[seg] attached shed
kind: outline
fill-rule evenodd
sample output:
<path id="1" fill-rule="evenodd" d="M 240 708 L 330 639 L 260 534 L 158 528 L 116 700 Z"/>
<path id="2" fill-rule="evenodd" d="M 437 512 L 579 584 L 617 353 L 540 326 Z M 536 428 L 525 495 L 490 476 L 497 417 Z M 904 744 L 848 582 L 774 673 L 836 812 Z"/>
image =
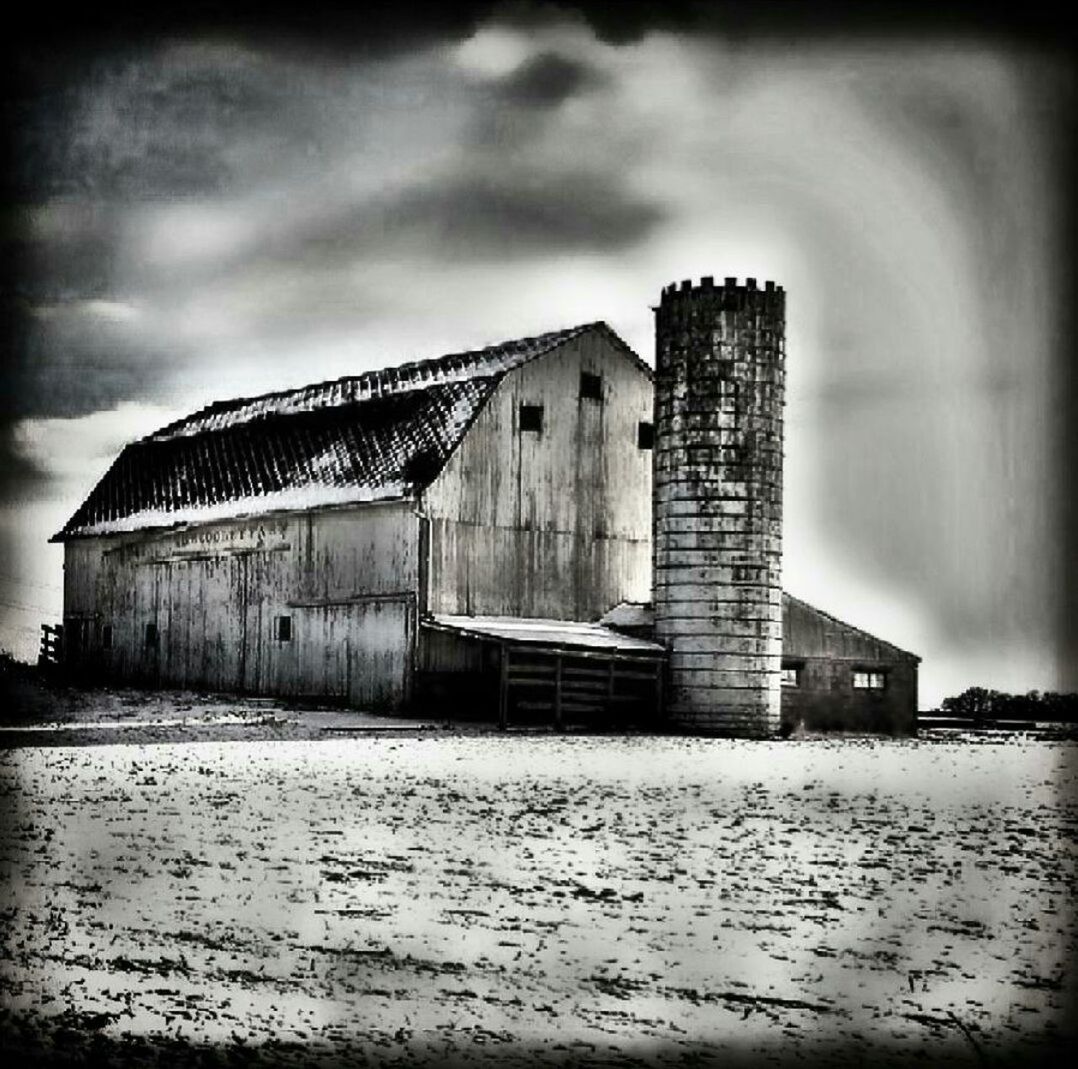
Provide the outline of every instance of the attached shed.
<path id="1" fill-rule="evenodd" d="M 913 734 L 917 727 L 917 685 L 919 657 L 840 620 L 783 591 L 782 598 L 782 647 L 781 722 L 784 733 L 800 728 L 818 731 L 842 730 L 892 734 Z M 647 603 L 622 603 L 601 617 L 603 625 L 640 640 L 654 640 L 655 628 L 653 607 Z"/>
<path id="2" fill-rule="evenodd" d="M 840 620 L 784 592 L 783 599 L 782 722 L 785 729 L 873 731 L 894 734 L 913 734 L 917 725 L 917 682 L 919 657 Z"/>
<path id="3" fill-rule="evenodd" d="M 665 649 L 653 641 L 623 635 L 601 624 L 558 620 L 434 615 L 422 623 L 421 664 L 417 684 L 423 697 L 432 703 L 448 700 L 458 709 L 469 706 L 488 715 L 496 708 L 501 727 L 537 722 L 563 727 L 582 720 L 592 725 L 654 727 L 661 724 Z"/>

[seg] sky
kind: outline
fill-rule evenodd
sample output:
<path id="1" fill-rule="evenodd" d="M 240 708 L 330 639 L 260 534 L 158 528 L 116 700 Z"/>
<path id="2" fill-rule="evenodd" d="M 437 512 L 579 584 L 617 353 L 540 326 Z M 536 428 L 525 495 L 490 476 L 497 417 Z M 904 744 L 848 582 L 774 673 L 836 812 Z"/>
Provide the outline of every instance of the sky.
<path id="1" fill-rule="evenodd" d="M 1078 674 L 1064 628 L 1071 547 L 1064 535 L 1072 476 L 1058 448 L 1070 415 L 1060 356 L 1068 342 L 1068 156 L 1075 97 L 1072 65 L 1041 40 L 964 32 L 759 28 L 649 16 L 612 24 L 571 5 L 484 3 L 460 20 L 398 22 L 366 37 L 223 25 L 26 49 L 7 108 L 13 145 L 4 222 L 5 304 L 13 327 L 4 364 L 0 440 L 0 647 L 33 658 L 40 624 L 61 614 L 62 549 L 48 543 L 128 441 L 216 399 L 265 392 L 601 319 L 653 363 L 653 306 L 664 284 L 704 276 L 773 279 L 788 291 L 784 581 L 786 590 L 921 656 L 921 708 L 975 684 L 1009 691 L 1078 689 Z"/>

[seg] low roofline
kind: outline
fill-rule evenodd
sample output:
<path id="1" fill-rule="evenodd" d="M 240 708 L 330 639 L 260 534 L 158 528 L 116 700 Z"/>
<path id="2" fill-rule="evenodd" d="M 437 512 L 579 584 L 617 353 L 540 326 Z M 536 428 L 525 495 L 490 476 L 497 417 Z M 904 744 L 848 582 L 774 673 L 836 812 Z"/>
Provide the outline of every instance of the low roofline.
<path id="1" fill-rule="evenodd" d="M 845 621 L 783 590 L 783 596 L 787 598 L 792 602 L 870 640 L 880 644 L 900 655 L 920 663 L 922 659 L 919 655 L 915 654 Z"/>
<path id="2" fill-rule="evenodd" d="M 665 657 L 667 650 L 659 643 L 626 635 L 591 621 L 578 621 L 512 616 L 491 616 L 473 617 L 448 614 L 428 614 L 419 619 L 422 628 L 484 641 L 523 646 L 536 650 L 547 649 L 558 652 L 587 651 L 587 655 L 595 655 L 653 659 Z M 601 637 L 602 641 L 587 641 Z"/>
<path id="3" fill-rule="evenodd" d="M 883 646 L 901 656 L 920 663 L 923 659 L 918 655 L 903 649 L 873 634 L 846 622 L 791 594 L 784 589 L 781 596 L 809 611 L 825 618 L 836 624 Z M 621 601 L 600 618 L 600 622 L 606 619 L 619 609 L 626 607 L 639 608 L 645 615 L 651 614 L 653 623 L 654 606 L 652 601 L 637 602 L 633 601 Z"/>
<path id="4" fill-rule="evenodd" d="M 297 515 L 313 512 L 339 512 L 359 508 L 375 507 L 406 503 L 416 504 L 418 496 L 414 494 L 399 494 L 384 497 L 361 500 L 332 502 L 302 506 L 271 508 L 266 510 L 246 511 L 204 519 L 178 519 L 168 523 L 146 524 L 123 530 L 77 531 L 66 533 L 62 530 L 51 536 L 47 542 L 57 544 L 101 538 L 120 537 L 148 532 L 160 533 L 179 532 L 195 528 L 207 527 L 269 517 Z"/>

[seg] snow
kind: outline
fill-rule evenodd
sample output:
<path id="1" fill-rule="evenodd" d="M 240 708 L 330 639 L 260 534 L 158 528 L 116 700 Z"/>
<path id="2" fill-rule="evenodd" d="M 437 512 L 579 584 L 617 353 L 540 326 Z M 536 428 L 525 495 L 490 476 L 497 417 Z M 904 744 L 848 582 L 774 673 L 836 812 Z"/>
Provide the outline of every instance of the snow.
<path id="1" fill-rule="evenodd" d="M 132 532 L 137 530 L 213 522 L 278 511 L 302 511 L 318 508 L 400 499 L 407 495 L 404 483 L 394 481 L 378 486 L 337 486 L 310 484 L 264 494 L 241 497 L 208 505 L 187 505 L 174 510 L 146 509 L 116 519 L 104 520 L 65 531 L 65 536 L 92 536 Z"/>
<path id="2" fill-rule="evenodd" d="M 0 833 L 4 884 L 5 1005 L 26 1027 L 1 1038 L 22 1045 L 61 1021 L 93 1021 L 95 1041 L 212 1041 L 238 1056 L 260 1044 L 325 1044 L 342 1065 L 368 1058 L 401 1064 L 564 1064 L 567 1053 L 624 1066 L 642 1050 L 650 1063 L 681 1065 L 704 1059 L 804 1057 L 811 1065 L 843 1049 L 850 1065 L 1000 1061 L 1062 1050 L 1073 1003 L 1075 812 L 1078 748 L 1073 744 L 839 740 L 762 743 L 670 738 L 443 736 L 432 738 L 22 749 L 0 757 L 0 780 L 12 817 Z"/>
<path id="3" fill-rule="evenodd" d="M 433 614 L 433 623 L 440 627 L 472 634 L 533 644 L 562 645 L 611 650 L 657 654 L 664 653 L 662 645 L 645 640 L 623 635 L 597 623 L 530 618 Z"/>

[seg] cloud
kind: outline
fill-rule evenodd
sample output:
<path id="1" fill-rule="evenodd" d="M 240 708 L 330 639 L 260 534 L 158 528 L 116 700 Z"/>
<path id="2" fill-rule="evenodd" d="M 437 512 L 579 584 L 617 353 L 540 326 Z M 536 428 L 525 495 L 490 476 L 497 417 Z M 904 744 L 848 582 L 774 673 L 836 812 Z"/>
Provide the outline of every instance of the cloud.
<path id="1" fill-rule="evenodd" d="M 642 6 L 611 17 L 597 37 L 578 9 L 533 3 L 464 29 L 376 39 L 373 49 L 321 48 L 301 36 L 132 43 L 65 68 L 40 69 L 18 111 L 16 210 L 0 251 L 16 268 L 17 339 L 4 380 L 6 421 L 110 411 L 126 399 L 194 406 L 218 396 L 276 388 L 603 316 L 646 356 L 651 352 L 649 304 L 662 284 L 700 274 L 773 277 L 788 289 L 791 479 L 786 508 L 791 539 L 814 550 L 787 558 L 841 598 L 835 568 L 856 572 L 858 590 L 898 588 L 933 625 L 993 641 L 1020 628 L 1044 639 L 1053 605 L 1049 502 L 1059 497 L 1046 445 L 1058 203 L 1052 201 L 1050 125 L 1073 107 L 1060 79 L 1036 59 L 987 47 L 818 39 L 802 47 L 724 35 L 718 21 L 693 34 L 673 4 L 663 33 Z M 6 453 L 27 491 L 61 475 L 15 450 L 8 432 Z M 893 635 L 870 616 L 863 625 L 920 650 L 926 633 Z"/>
<path id="2" fill-rule="evenodd" d="M 607 175 L 558 171 L 519 174 L 495 173 L 466 175 L 444 185 L 406 192 L 388 214 L 395 222 L 409 229 L 424 230 L 447 258 L 517 256 L 555 251 L 615 252 L 644 240 L 664 219 L 667 213 L 659 203 L 628 193 Z"/>
<path id="3" fill-rule="evenodd" d="M 548 51 L 534 56 L 504 78 L 498 88 L 503 100 L 523 107 L 548 108 L 555 107 L 571 97 L 601 82 L 600 74 L 592 67 L 576 59 L 567 57 L 556 52 Z"/>
<path id="4" fill-rule="evenodd" d="M 40 497 L 52 488 L 52 479 L 47 467 L 37 458 L 27 455 L 17 431 L 16 424 L 10 421 L 0 420 L 0 502 L 20 504 Z"/>
<path id="5" fill-rule="evenodd" d="M 14 327 L 13 343 L 2 369 L 3 388 L 0 415 L 8 420 L 43 415 L 78 416 L 109 407 L 133 397 L 146 396 L 162 381 L 165 368 L 184 355 L 168 338 L 151 339 L 153 328 L 143 331 L 133 308 L 120 302 L 78 300 L 36 306 L 24 301 L 11 302 L 10 311 Z"/>

